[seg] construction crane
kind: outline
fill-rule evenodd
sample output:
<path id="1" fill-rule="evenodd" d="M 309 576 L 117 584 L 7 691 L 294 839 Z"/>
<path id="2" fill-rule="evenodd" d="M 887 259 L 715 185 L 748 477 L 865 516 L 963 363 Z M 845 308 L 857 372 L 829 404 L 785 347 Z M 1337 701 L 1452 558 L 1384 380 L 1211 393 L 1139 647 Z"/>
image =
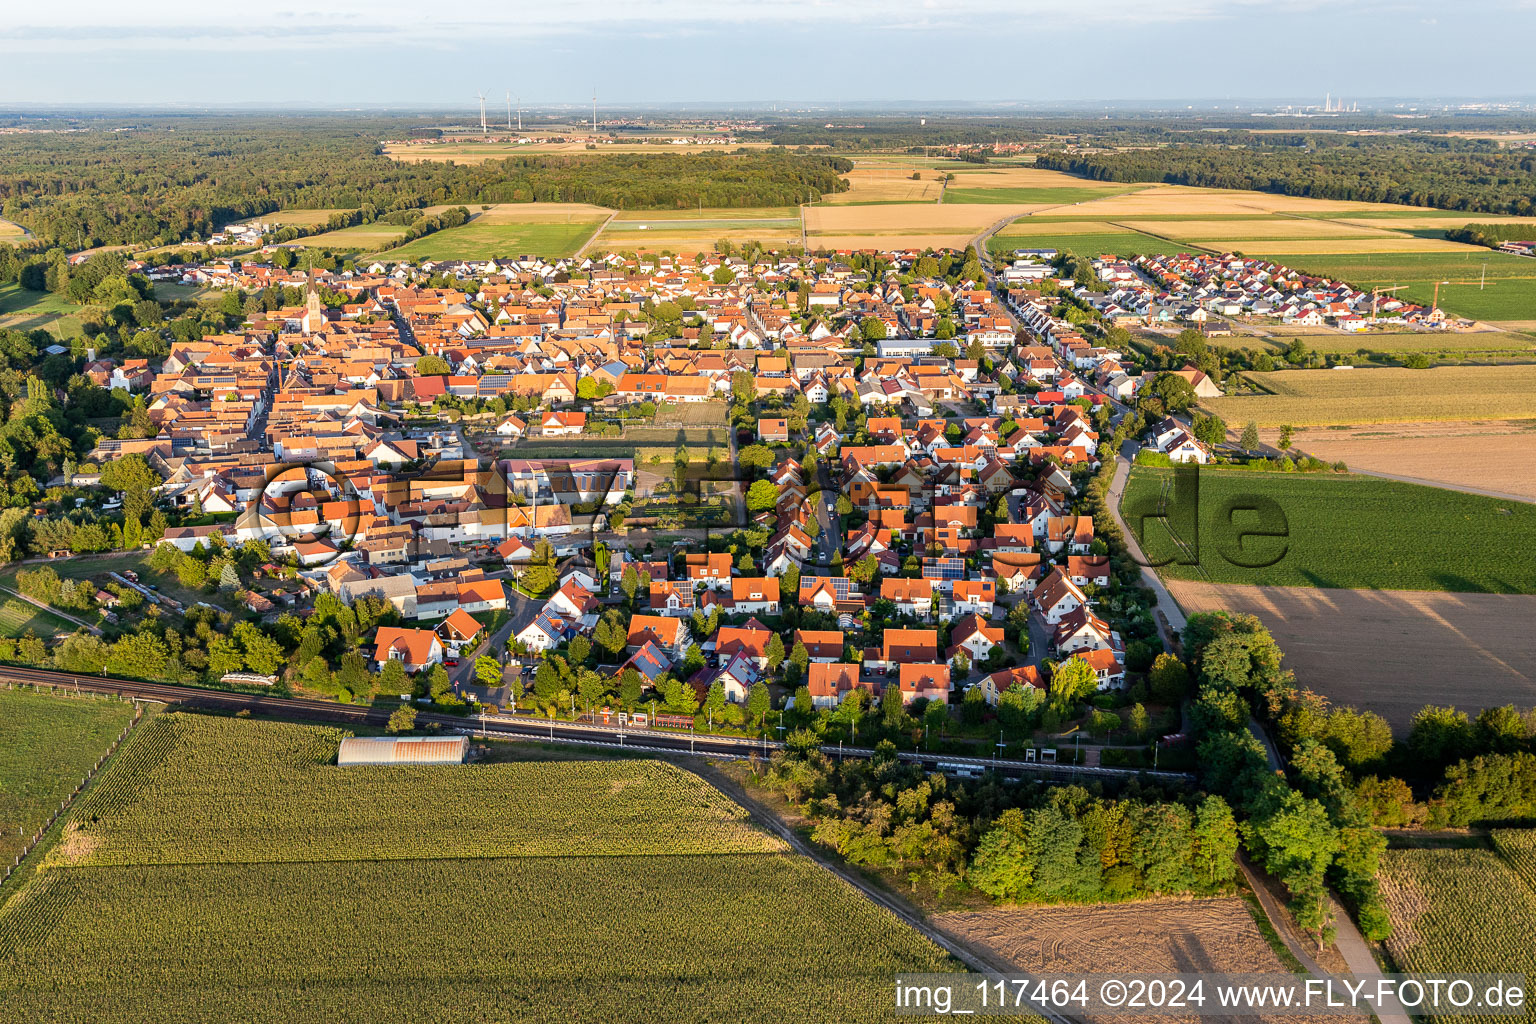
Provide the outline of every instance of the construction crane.
<path id="1" fill-rule="evenodd" d="M 1374 321 L 1377 317 L 1377 306 L 1379 293 L 1384 292 L 1391 293 L 1409 287 L 1405 285 L 1395 285 L 1389 288 L 1372 288 L 1372 295 L 1371 319 Z"/>
<path id="2" fill-rule="evenodd" d="M 477 93 L 480 107 L 480 123 L 483 136 L 487 133 L 487 128 L 485 104 L 485 95 L 482 91 Z"/>

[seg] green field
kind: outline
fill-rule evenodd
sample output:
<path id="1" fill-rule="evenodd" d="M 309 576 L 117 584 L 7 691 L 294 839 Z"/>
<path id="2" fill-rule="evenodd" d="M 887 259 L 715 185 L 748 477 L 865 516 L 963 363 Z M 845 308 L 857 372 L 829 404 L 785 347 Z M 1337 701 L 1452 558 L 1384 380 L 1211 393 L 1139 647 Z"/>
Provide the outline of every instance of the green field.
<path id="1" fill-rule="evenodd" d="M 1018 204 L 1066 204 L 1084 202 L 1131 190 L 1125 186 L 973 188 L 957 187 L 952 184 L 945 189 L 943 201 L 947 203 Z"/>
<path id="2" fill-rule="evenodd" d="M 996 254 L 1004 255 L 1016 248 L 1053 248 L 1064 252 L 1069 251 L 1089 258 L 1102 254 L 1129 256 L 1151 253 L 1169 254 L 1183 252 L 1197 252 L 1202 250 L 1187 243 L 1182 244 L 1131 231 L 1109 231 L 1101 233 L 1059 234 L 1001 234 L 993 236 L 988 243 L 989 250 Z"/>
<path id="3" fill-rule="evenodd" d="M 20 288 L 19 284 L 0 285 L 0 328 L 28 331 L 36 329 L 45 329 L 62 339 L 76 336 L 81 333 L 81 307 L 61 297 L 48 292 L 36 292 Z"/>
<path id="4" fill-rule="evenodd" d="M 44 638 L 51 637 L 59 633 L 73 632 L 78 626 L 60 617 L 9 594 L 0 594 L 0 636 L 21 637 L 30 632 Z"/>
<path id="5" fill-rule="evenodd" d="M 0 727 L 5 739 L 0 744 L 0 867 L 8 867 L 25 842 L 82 780 L 133 716 L 132 705 L 115 699 L 70 697 L 15 689 L 0 689 Z"/>
<path id="6" fill-rule="evenodd" d="M 1198 565 L 1190 565 L 1162 519 L 1147 519 L 1142 542 L 1150 562 L 1171 561 L 1157 571 L 1172 578 L 1223 583 L 1359 589 L 1392 589 L 1536 594 L 1536 505 L 1350 474 L 1296 474 L 1201 470 L 1198 481 L 1199 532 L 1182 516 L 1170 512 L 1171 528 L 1186 545 L 1198 539 Z M 1187 496 L 1158 501 L 1171 470 L 1134 467 L 1120 507 L 1132 530 L 1143 534 L 1141 516 L 1162 507 L 1189 508 Z M 1284 537 L 1254 537 L 1254 533 L 1284 531 Z M 1268 512 L 1240 511 L 1273 502 Z"/>
<path id="7" fill-rule="evenodd" d="M 298 239 L 293 244 L 302 246 L 347 251 L 371 250 L 398 242 L 405 235 L 406 227 L 375 222 L 322 233 Z"/>
<path id="8" fill-rule="evenodd" d="M 1536 260 L 1485 250 L 1460 252 L 1336 255 L 1281 255 L 1272 258 L 1301 271 L 1343 280 L 1362 288 L 1408 285 L 1393 294 L 1425 305 L 1435 300 L 1435 281 L 1450 281 L 1439 288 L 1439 305 L 1448 312 L 1472 318 L 1495 321 L 1536 321 Z"/>
<path id="9" fill-rule="evenodd" d="M 273 1022 L 366 1019 L 373 1021 L 773 1021 L 890 1019 L 890 979 L 901 972 L 957 970 L 946 954 L 832 875 L 752 826 L 741 809 L 683 769 L 648 761 L 530 762 L 431 767 L 337 767 L 331 764 L 340 730 L 170 713 L 142 726 L 77 811 L 48 863 L 0 908 L 0 997 L 11 1020 L 137 1022 L 230 1020 Z"/>
<path id="10" fill-rule="evenodd" d="M 571 255 L 583 245 L 603 222 L 599 219 L 581 219 L 572 221 L 531 221 L 520 223 L 479 223 L 474 221 L 459 227 L 442 230 L 381 254 L 382 258 L 411 260 L 500 258 L 533 253 L 548 257 Z"/>
<path id="11" fill-rule="evenodd" d="M 1380 887 L 1392 921 L 1394 934 L 1385 942 L 1398 970 L 1443 975 L 1450 973 L 1497 973 L 1536 974 L 1536 946 L 1530 939 L 1536 932 L 1536 891 L 1513 870 L 1510 862 L 1498 852 L 1482 849 L 1389 849 L 1381 854 Z M 1529 832 L 1515 840 L 1515 834 L 1501 830 L 1494 834 L 1497 848 L 1501 835 L 1529 848 Z M 1451 1022 L 1467 1018 L 1430 1016 L 1430 1020 Z"/>

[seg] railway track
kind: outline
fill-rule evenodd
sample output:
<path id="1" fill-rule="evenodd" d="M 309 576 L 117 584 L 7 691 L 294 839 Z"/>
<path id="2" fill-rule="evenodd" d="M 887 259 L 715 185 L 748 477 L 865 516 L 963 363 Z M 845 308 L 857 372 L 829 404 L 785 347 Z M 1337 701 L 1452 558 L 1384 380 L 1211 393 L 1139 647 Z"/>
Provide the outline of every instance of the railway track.
<path id="1" fill-rule="evenodd" d="M 497 738 L 534 740 L 648 753 L 737 758 L 767 756 L 785 746 L 779 741 L 559 721 L 525 716 L 498 715 L 466 716 L 418 711 L 417 724 L 429 724 L 462 733 Z M 0 681 L 120 696 L 222 711 L 243 711 L 332 723 L 385 726 L 393 708 L 346 705 L 318 700 L 164 684 L 28 668 L 0 666 Z M 906 751 L 897 754 L 901 760 L 964 777 L 990 769 L 1008 777 L 1060 781 L 1098 777 L 1105 779 L 1144 776 L 1172 783 L 1190 783 L 1194 777 L 1184 773 L 1111 768 Z M 875 755 L 872 749 L 829 745 L 821 748 L 828 757 L 867 759 Z"/>

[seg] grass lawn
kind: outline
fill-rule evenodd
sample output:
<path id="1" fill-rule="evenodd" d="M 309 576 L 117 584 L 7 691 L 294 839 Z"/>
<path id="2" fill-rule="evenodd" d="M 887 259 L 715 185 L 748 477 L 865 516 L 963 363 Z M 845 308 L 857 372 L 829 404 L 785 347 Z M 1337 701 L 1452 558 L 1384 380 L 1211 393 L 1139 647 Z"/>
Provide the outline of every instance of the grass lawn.
<path id="1" fill-rule="evenodd" d="M 1173 512 L 1167 521 L 1140 517 L 1155 513 L 1170 470 L 1134 467 L 1120 508 L 1132 530 L 1143 535 L 1143 547 L 1151 561 L 1173 560 L 1157 570 L 1173 578 L 1222 583 L 1357 589 L 1392 589 L 1536 594 L 1536 505 L 1350 474 L 1287 474 L 1203 469 L 1198 476 L 1198 529 Z M 1180 540 L 1198 547 L 1198 565 L 1184 564 L 1167 522 Z M 1168 504 L 1176 509 L 1189 499 L 1171 496 Z M 1268 512 L 1245 511 L 1266 504 Z"/>
<path id="2" fill-rule="evenodd" d="M 51 293 L 26 290 L 15 284 L 0 285 L 0 327 L 23 331 L 46 329 L 62 340 L 81 334 L 80 306 Z"/>
<path id="3" fill-rule="evenodd" d="M 530 221 L 519 223 L 481 224 L 473 221 L 462 226 L 437 232 L 381 254 L 384 258 L 412 260 L 498 258 L 534 253 L 546 256 L 561 256 L 573 254 L 593 233 L 602 222 L 595 219 L 581 219 L 568 222 Z"/>
<path id="4" fill-rule="evenodd" d="M 1395 295 L 1428 305 L 1434 299 L 1436 281 L 1449 281 L 1439 288 L 1439 304 L 1450 313 L 1491 321 L 1536 319 L 1536 260 L 1481 249 L 1467 252 L 1401 253 L 1347 255 L 1289 255 L 1274 258 L 1293 268 L 1346 281 L 1360 287 L 1407 285 Z M 1486 271 L 1486 285 L 1481 283 Z"/>
<path id="5" fill-rule="evenodd" d="M 1047 233 L 1034 234 L 1000 233 L 989 240 L 988 247 L 993 253 L 1006 254 L 1017 248 L 1052 248 L 1062 251 L 1071 251 L 1085 257 L 1107 254 L 1130 256 L 1151 253 L 1169 254 L 1200 251 L 1197 247 L 1187 243 L 1182 244 L 1131 231 L 1108 231 L 1101 233 L 1081 233 L 1054 235 Z"/>
<path id="6" fill-rule="evenodd" d="M 40 637 L 47 638 L 57 634 L 73 632 L 78 626 L 12 595 L 0 593 L 0 635 L 19 638 L 31 632 Z M 91 617 L 85 617 L 85 621 L 91 621 Z"/>
<path id="7" fill-rule="evenodd" d="M 0 689 L 0 722 L 4 722 L 5 742 L 0 744 L 0 863 L 8 865 L 32 834 L 84 776 L 132 718 L 132 704 L 116 700 L 60 696 L 23 690 Z"/>

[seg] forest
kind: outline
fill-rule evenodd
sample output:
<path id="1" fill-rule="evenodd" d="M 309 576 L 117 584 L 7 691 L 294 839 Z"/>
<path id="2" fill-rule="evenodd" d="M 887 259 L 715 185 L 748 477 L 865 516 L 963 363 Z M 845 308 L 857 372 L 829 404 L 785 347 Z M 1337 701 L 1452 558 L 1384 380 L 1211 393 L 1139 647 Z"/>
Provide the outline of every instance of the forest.
<path id="1" fill-rule="evenodd" d="M 1290 195 L 1520 215 L 1536 213 L 1536 153 L 1504 150 L 1489 142 L 1440 136 L 1418 135 L 1392 138 L 1283 133 L 1266 136 L 1247 136 L 1239 146 L 1177 145 L 1126 152 L 1104 153 L 1044 152 L 1035 165 L 1098 180 L 1125 182 L 1158 182 L 1198 187 L 1254 190 Z"/>
<path id="2" fill-rule="evenodd" d="M 224 224 L 285 208 L 371 210 L 369 218 L 436 205 L 468 203 L 579 202 L 629 209 L 792 206 L 815 194 L 846 190 L 839 176 L 852 168 L 845 158 L 784 152 L 531 155 L 467 166 L 444 163 L 399 163 L 384 156 L 378 139 L 393 126 L 384 122 L 238 118 L 214 118 L 165 124 L 149 122 L 128 130 L 99 127 L 71 132 L 0 135 L 0 215 L 29 229 L 43 248 L 57 244 L 73 249 L 122 244 L 167 244 L 204 238 Z"/>

